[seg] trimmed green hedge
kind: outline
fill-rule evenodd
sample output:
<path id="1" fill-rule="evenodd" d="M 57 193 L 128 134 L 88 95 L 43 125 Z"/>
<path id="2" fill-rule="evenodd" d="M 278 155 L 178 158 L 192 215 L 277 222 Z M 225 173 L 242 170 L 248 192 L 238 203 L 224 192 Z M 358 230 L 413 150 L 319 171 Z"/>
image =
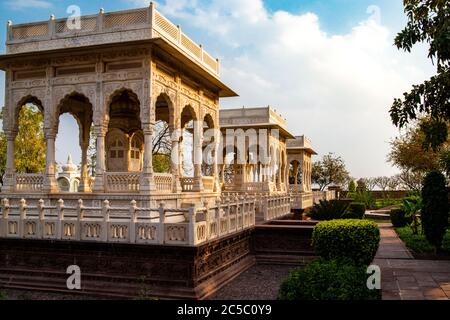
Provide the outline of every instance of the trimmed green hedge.
<path id="1" fill-rule="evenodd" d="M 363 203 L 354 202 L 350 204 L 348 212 L 344 215 L 344 218 L 349 219 L 363 219 L 365 214 L 366 208 L 365 204 Z"/>
<path id="2" fill-rule="evenodd" d="M 376 223 L 366 220 L 355 220 L 349 219 L 347 220 L 336 220 L 321 222 L 316 225 L 313 232 L 313 245 L 317 255 L 327 260 L 340 259 L 348 258 L 357 264 L 369 265 L 373 261 L 379 245 L 380 237 L 379 229 Z"/>
<path id="3" fill-rule="evenodd" d="M 406 213 L 404 209 L 400 208 L 393 208 L 395 209 L 391 209 L 390 216 L 393 226 L 397 228 L 404 227 L 411 223 L 411 219 L 407 217 L 406 218 Z"/>
<path id="4" fill-rule="evenodd" d="M 381 299 L 381 294 L 380 290 L 369 290 L 367 287 L 367 267 L 359 265 L 355 265 L 348 261 L 326 260 L 320 259 L 311 263 L 301 270 L 294 270 L 282 284 L 279 291 L 278 296 L 278 300 L 377 300 Z"/>

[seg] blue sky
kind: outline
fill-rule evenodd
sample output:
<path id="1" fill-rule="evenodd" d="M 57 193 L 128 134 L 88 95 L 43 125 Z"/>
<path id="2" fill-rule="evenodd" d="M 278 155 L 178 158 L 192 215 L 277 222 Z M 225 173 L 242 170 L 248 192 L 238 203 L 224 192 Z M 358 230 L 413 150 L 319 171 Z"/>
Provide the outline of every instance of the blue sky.
<path id="1" fill-rule="evenodd" d="M 389 122 L 388 111 L 394 98 L 399 96 L 413 85 L 427 78 L 435 71 L 426 58 L 426 47 L 419 47 L 410 54 L 399 52 L 393 45 L 393 38 L 406 22 L 401 0 L 203 0 L 160 0 L 157 7 L 171 20 L 178 25 L 196 41 L 203 44 L 208 52 L 221 59 L 222 79 L 240 94 L 239 98 L 224 100 L 220 103 L 223 107 L 272 105 L 288 119 L 289 129 L 295 134 L 309 135 L 319 153 L 335 152 L 345 158 L 352 175 L 356 177 L 394 174 L 396 170 L 386 163 L 386 155 L 389 150 L 389 140 L 399 133 Z M 11 20 L 15 23 L 45 20 L 53 13 L 58 18 L 67 16 L 66 8 L 73 4 L 80 6 L 83 14 L 93 14 L 103 7 L 107 12 L 145 6 L 149 1 L 143 0 L 88 1 L 84 0 L 1 0 L 0 5 L 0 18 L 5 29 L 0 34 L 0 51 L 4 52 L 6 21 Z M 67 157 L 67 153 L 73 153 L 75 163 L 80 151 L 75 142 L 78 134 L 74 121 L 65 116 L 61 121 L 57 145 L 57 160 L 62 163 Z M 0 98 L 3 102 L 4 78 L 0 75 Z"/>

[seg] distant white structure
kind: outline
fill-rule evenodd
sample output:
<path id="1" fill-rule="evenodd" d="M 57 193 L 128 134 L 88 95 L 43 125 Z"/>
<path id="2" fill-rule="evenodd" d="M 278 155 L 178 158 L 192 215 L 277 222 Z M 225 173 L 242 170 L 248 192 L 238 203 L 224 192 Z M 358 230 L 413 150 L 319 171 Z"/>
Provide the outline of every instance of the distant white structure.
<path id="1" fill-rule="evenodd" d="M 80 172 L 78 171 L 78 167 L 74 164 L 72 160 L 72 156 L 69 154 L 66 164 L 62 165 L 62 171 L 57 174 L 57 181 L 59 188 L 60 192 L 78 192 L 78 188 L 80 183 Z"/>

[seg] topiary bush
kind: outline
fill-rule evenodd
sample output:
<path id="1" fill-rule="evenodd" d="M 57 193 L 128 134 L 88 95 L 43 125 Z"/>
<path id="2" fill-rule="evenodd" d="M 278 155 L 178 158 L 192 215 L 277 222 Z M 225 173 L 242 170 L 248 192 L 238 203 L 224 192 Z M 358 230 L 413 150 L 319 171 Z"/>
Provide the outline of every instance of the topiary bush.
<path id="1" fill-rule="evenodd" d="M 337 219 L 341 219 L 348 212 L 349 206 L 347 202 L 336 200 L 326 201 L 328 200 L 320 200 L 318 204 L 315 204 L 308 214 L 308 216 L 315 220 L 322 221 Z"/>
<path id="2" fill-rule="evenodd" d="M 350 204 L 349 209 L 344 216 L 344 218 L 349 219 L 363 219 L 364 215 L 365 215 L 366 207 L 364 203 L 360 203 L 354 202 Z"/>
<path id="3" fill-rule="evenodd" d="M 328 260 L 318 259 L 300 270 L 294 270 L 282 284 L 279 291 L 278 296 L 278 300 L 376 300 L 381 299 L 381 294 L 380 290 L 371 290 L 367 288 L 367 270 L 365 266 L 355 265 L 348 261 L 339 260 Z"/>
<path id="4" fill-rule="evenodd" d="M 358 264 L 368 265 L 373 261 L 379 245 L 380 237 L 379 229 L 376 223 L 366 220 L 350 220 L 335 220 L 318 223 L 315 227 L 313 233 L 313 244 L 316 254 L 321 257 L 328 260 L 347 258 Z"/>
<path id="5" fill-rule="evenodd" d="M 399 228 L 404 227 L 410 224 L 412 222 L 411 221 L 410 217 L 407 217 L 406 214 L 405 210 L 401 208 L 392 208 L 390 214 L 391 221 L 394 227 Z"/>
<path id="6" fill-rule="evenodd" d="M 449 224 L 449 202 L 445 176 L 440 171 L 432 171 L 426 175 L 423 183 L 422 196 L 422 206 L 421 215 L 424 233 L 428 241 L 434 246 L 436 251 L 441 250 L 444 235 Z"/>

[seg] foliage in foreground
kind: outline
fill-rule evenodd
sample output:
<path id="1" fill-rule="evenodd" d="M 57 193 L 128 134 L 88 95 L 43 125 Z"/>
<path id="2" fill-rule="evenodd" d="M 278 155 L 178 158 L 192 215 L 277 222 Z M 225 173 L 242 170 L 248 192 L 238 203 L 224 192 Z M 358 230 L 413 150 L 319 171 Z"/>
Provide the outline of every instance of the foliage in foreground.
<path id="1" fill-rule="evenodd" d="M 328 260 L 346 258 L 357 264 L 369 265 L 373 260 L 378 249 L 380 238 L 380 234 L 379 229 L 376 223 L 366 220 L 350 220 L 336 220 L 321 222 L 316 225 L 313 232 L 313 244 L 316 255 Z"/>
<path id="2" fill-rule="evenodd" d="M 445 122 L 450 120 L 450 46 L 449 35 L 450 5 L 448 1 L 436 0 L 419 1 L 415 0 L 404 0 L 404 5 L 408 20 L 406 27 L 396 36 L 395 44 L 398 48 L 410 52 L 413 46 L 420 43 L 425 43 L 429 44 L 428 58 L 433 60 L 437 69 L 437 74 L 430 79 L 419 85 L 415 85 L 410 92 L 404 94 L 402 99 L 395 99 L 390 111 L 391 119 L 396 126 L 403 127 L 423 114 L 428 115 L 431 121 L 422 129 L 426 138 L 426 145 L 435 150 L 448 139 L 448 131 Z"/>
<path id="3" fill-rule="evenodd" d="M 289 276 L 282 284 L 279 291 L 278 300 L 375 300 L 381 298 L 380 290 L 369 290 L 367 287 L 367 280 L 368 276 L 366 272 L 367 267 L 362 265 L 356 265 L 348 261 L 340 260 L 329 260 L 319 259 L 307 265 L 304 269 L 292 271 Z"/>

